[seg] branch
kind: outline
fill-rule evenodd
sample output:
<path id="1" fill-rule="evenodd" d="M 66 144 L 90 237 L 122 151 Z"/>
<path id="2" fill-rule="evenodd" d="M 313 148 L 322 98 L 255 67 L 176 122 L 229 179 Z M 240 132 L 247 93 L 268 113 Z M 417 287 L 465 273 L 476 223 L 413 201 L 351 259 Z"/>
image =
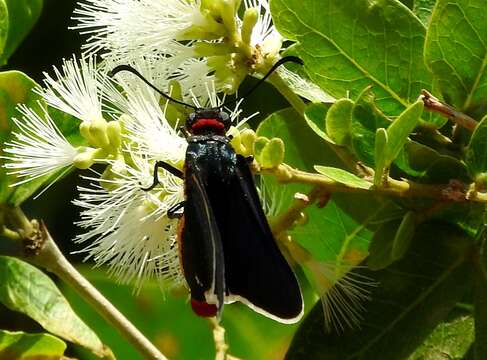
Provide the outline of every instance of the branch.
<path id="1" fill-rule="evenodd" d="M 107 321 L 111 324 L 147 359 L 167 360 L 153 344 L 111 303 L 90 283 L 78 272 L 64 256 L 57 246 L 43 223 L 39 224 L 36 220 L 30 221 L 25 215 L 20 208 L 4 208 L 3 211 L 10 223 L 18 226 L 18 232 L 21 236 L 21 241 L 10 238 L 12 244 L 9 248 L 9 255 L 16 256 L 53 273 L 70 286 L 103 317 Z"/>
<path id="2" fill-rule="evenodd" d="M 384 195 L 405 198 L 421 198 L 455 202 L 476 202 L 487 203 L 487 193 L 480 192 L 471 190 L 464 184 L 453 179 L 448 185 L 433 185 L 416 183 L 406 179 L 400 180 L 389 178 L 387 180 L 387 184 L 381 187 L 376 187 L 371 183 L 369 188 L 356 187 L 335 181 L 323 175 L 314 173 L 310 173 L 295 169 L 286 164 L 282 164 L 277 167 L 270 169 L 259 169 L 260 173 L 274 176 L 280 183 L 296 183 L 313 185 L 319 189 L 324 193 L 357 193 L 362 194 L 366 193 Z"/>
<path id="3" fill-rule="evenodd" d="M 471 131 L 474 131 L 477 125 L 477 121 L 469 116 L 440 101 L 430 93 L 426 90 L 422 90 L 420 98 L 424 103 L 425 107 L 425 110 L 438 113 L 446 117 L 454 122 L 459 125 Z"/>
<path id="4" fill-rule="evenodd" d="M 318 200 L 320 207 L 324 207 L 330 197 L 329 193 L 324 193 L 320 187 L 316 187 L 307 195 L 299 193 L 295 193 L 293 204 L 283 213 L 274 218 L 269 222 L 273 233 L 276 238 L 280 238 L 281 234 L 297 225 L 302 220 L 306 221 L 303 211 L 309 206 Z"/>

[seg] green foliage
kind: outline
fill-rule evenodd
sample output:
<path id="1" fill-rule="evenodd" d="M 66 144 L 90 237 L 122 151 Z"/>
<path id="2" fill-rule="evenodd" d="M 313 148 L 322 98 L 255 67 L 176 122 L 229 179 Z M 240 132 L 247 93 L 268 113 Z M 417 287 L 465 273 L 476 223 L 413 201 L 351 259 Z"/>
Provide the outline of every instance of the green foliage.
<path id="1" fill-rule="evenodd" d="M 280 32 L 289 38 L 298 42 L 297 53 L 305 62 L 306 71 L 313 81 L 336 98 L 346 97 L 349 92 L 351 98 L 357 97 L 366 86 L 374 85 L 374 91 L 380 100 L 378 104 L 380 109 L 389 115 L 399 115 L 409 104 L 414 102 L 422 88 L 431 88 L 432 76 L 424 64 L 422 57 L 426 29 L 412 13 L 397 1 L 383 0 L 374 1 L 354 0 L 343 2 L 332 0 L 310 0 L 305 2 L 296 0 L 272 0 L 271 5 L 275 23 Z"/>
<path id="2" fill-rule="evenodd" d="M 437 327 L 419 348 L 407 360 L 439 360 L 443 358 L 454 360 L 465 360 L 470 347 L 474 340 L 474 321 L 472 316 L 461 313 L 439 325 Z"/>
<path id="3" fill-rule="evenodd" d="M 131 286 L 123 286 L 107 278 L 105 271 L 85 268 L 83 274 L 171 360 L 183 360 L 192 359 L 211 360 L 215 359 L 215 352 L 210 325 L 206 319 L 195 316 L 187 302 L 185 289 L 178 289 L 162 298 L 159 284 L 150 281 L 136 297 Z M 242 359 L 269 359 L 278 352 L 283 353 L 298 325 L 282 325 L 253 312 L 245 306 L 235 304 L 224 308 L 222 324 L 224 324 L 231 354 Z M 117 331 L 102 318 L 71 289 L 66 287 L 63 290 L 76 312 L 83 314 L 90 327 L 97 329 L 103 342 L 112 348 L 118 360 L 144 360 L 134 347 L 121 338 Z M 79 358 L 94 360 L 98 358 L 81 350 Z"/>
<path id="4" fill-rule="evenodd" d="M 38 85 L 33 80 L 23 73 L 16 71 L 8 71 L 6 72 L 0 72 L 0 140 L 3 150 L 3 144 L 10 139 L 11 132 L 14 125 L 12 119 L 20 115 L 16 107 L 19 103 L 39 109 L 36 103 L 40 97 L 31 91 Z M 13 205 L 19 204 L 29 197 L 41 183 L 41 181 L 37 181 L 33 184 L 26 185 L 21 188 L 12 188 L 8 186 L 13 183 L 13 177 L 8 177 L 5 173 L 3 166 L 0 170 L 0 201 L 3 203 L 7 202 Z"/>
<path id="5" fill-rule="evenodd" d="M 361 260 L 366 254 L 371 232 L 366 226 L 374 219 L 375 212 L 370 212 L 369 206 L 354 206 L 353 212 L 348 210 L 351 196 L 344 194 L 337 194 L 324 208 L 312 207 L 307 210 L 308 222 L 304 225 L 296 228 L 292 233 L 294 238 L 311 252 L 318 259 L 348 263 L 355 263 Z M 307 127 L 298 121 L 299 115 L 290 108 L 273 114 L 261 123 L 257 131 L 258 136 L 277 136 L 284 141 L 286 151 L 284 159 L 285 163 L 303 170 L 313 171 L 314 165 L 325 162 L 337 165 L 340 163 L 335 154 L 333 154 L 326 144 Z M 277 206 L 276 213 L 284 211 L 289 207 L 293 200 L 295 193 L 307 194 L 311 189 L 308 185 L 293 184 L 283 187 L 270 177 L 265 177 L 265 185 L 269 193 L 273 194 L 272 205 Z M 344 177 L 342 171 L 338 176 Z M 349 182 L 350 178 L 344 180 Z"/>
<path id="6" fill-rule="evenodd" d="M 423 23 L 426 26 L 428 26 L 436 0 L 415 0 L 414 3 L 413 11 L 416 15 Z"/>
<path id="7" fill-rule="evenodd" d="M 351 129 L 350 129 L 352 121 L 352 112 L 354 104 L 351 100 L 347 99 L 340 99 L 331 106 L 327 113 L 326 118 L 326 132 L 335 143 L 339 145 L 346 145 L 349 141 Z"/>
<path id="8" fill-rule="evenodd" d="M 486 151 L 485 118 L 487 110 L 486 86 L 487 18 L 482 1 L 415 0 L 411 1 L 383 0 L 323 1 L 271 0 L 271 8 L 276 25 L 281 32 L 294 41 L 292 53 L 304 59 L 306 76 L 338 100 L 334 105 L 308 104 L 305 111 L 305 122 L 321 140 L 342 155 L 344 150 L 352 159 L 374 170 L 374 174 L 361 173 L 363 188 L 355 183 L 350 167 L 335 174 L 333 161 L 325 155 L 315 165 L 316 171 L 342 184 L 363 189 L 373 180 L 375 188 L 388 188 L 388 178 L 405 180 L 442 187 L 447 202 L 471 189 L 484 193 L 486 182 Z M 485 359 L 484 340 L 473 340 L 473 319 L 477 339 L 484 339 L 485 293 L 480 292 L 487 283 L 485 275 L 486 261 L 485 240 L 477 244 L 473 237 L 483 226 L 484 204 L 441 204 L 442 198 L 432 201 L 421 198 L 383 203 L 384 213 L 362 225 L 367 229 L 368 256 L 366 273 L 380 284 L 365 308 L 363 330 L 348 331 L 342 336 L 324 334 L 322 307 L 317 305 L 300 328 L 288 353 L 288 359 L 314 358 L 327 359 L 374 359 L 378 357 L 390 359 L 438 359 L 444 354 L 461 360 L 467 352 L 476 359 Z M 446 125 L 447 119 L 425 112 L 423 101 L 418 100 L 422 87 L 458 110 L 480 121 L 472 135 Z M 345 214 L 360 222 L 357 209 L 366 203 L 370 214 L 382 199 L 372 195 L 374 187 L 369 195 L 354 195 L 353 206 L 345 206 L 336 200 L 343 194 L 333 193 L 331 205 L 339 203 L 341 212 L 333 217 L 338 223 Z M 475 294 L 475 314 L 450 320 L 448 314 L 466 291 Z M 408 280 L 423 275 L 430 280 L 441 279 L 431 285 Z M 336 241 L 328 232 L 330 225 L 321 224 L 322 233 Z M 424 316 L 426 306 L 435 316 Z M 317 257 L 326 250 L 312 252 Z M 398 314 L 388 308 L 393 303 Z M 459 257 L 451 255 L 455 247 Z M 480 259 L 480 266 L 475 266 L 475 259 Z M 283 136 L 287 149 L 289 141 Z"/>
<path id="9" fill-rule="evenodd" d="M 33 266 L 14 258 L 1 256 L 0 261 L 0 302 L 12 310 L 18 311 L 27 315 L 38 322 L 42 327 L 52 333 L 69 341 L 83 346 L 101 355 L 104 351 L 103 345 L 93 331 L 87 327 L 73 311 L 54 283 L 49 277 Z"/>
<path id="10" fill-rule="evenodd" d="M 466 162 L 469 172 L 474 179 L 479 182 L 479 185 L 485 185 L 487 173 L 487 149 L 485 145 L 487 141 L 487 116 L 485 116 L 479 124 L 472 135 L 467 149 Z"/>
<path id="11" fill-rule="evenodd" d="M 4 26 L 7 30 L 5 45 L 1 46 L 1 40 L 0 43 L 0 65 L 4 65 L 19 45 L 29 33 L 37 21 L 41 13 L 43 5 L 43 0 L 3 0 L 6 6 L 8 17 L 2 16 L 2 10 L 0 10 L 0 19 L 3 19 L 7 26 Z M 2 38 L 3 31 L 0 30 L 0 38 Z"/>
<path id="12" fill-rule="evenodd" d="M 335 181 L 349 186 L 353 188 L 362 189 L 370 189 L 372 184 L 357 176 L 339 168 L 335 168 L 322 166 L 315 166 L 315 170 L 331 179 Z"/>
<path id="13" fill-rule="evenodd" d="M 296 334 L 286 359 L 319 359 L 328 360 L 332 359 L 343 360 L 360 359 L 364 360 L 381 358 L 390 360 L 405 359 L 427 338 L 429 334 L 450 312 L 472 284 L 472 268 L 466 261 L 469 248 L 469 240 L 459 229 L 444 223 L 432 223 L 418 228 L 407 256 L 387 268 L 375 272 L 363 270 L 362 274 L 375 280 L 379 285 L 373 290 L 371 302 L 367 304 L 361 328 L 341 334 L 324 334 L 323 316 L 321 303 L 315 306 Z M 435 263 L 430 262 L 435 258 Z"/>
<path id="14" fill-rule="evenodd" d="M 347 329 L 342 333 L 325 333 L 324 316 L 320 301 L 315 305 L 297 331 L 286 359 L 397 359 L 487 359 L 487 248 L 483 224 L 485 205 L 471 201 L 478 193 L 485 196 L 487 181 L 487 14 L 483 0 L 271 0 L 272 20 L 283 35 L 295 43 L 285 53 L 301 57 L 305 65 L 295 71 L 338 100 L 332 104 L 290 102 L 297 109 L 283 108 L 280 97 L 275 104 L 248 104 L 268 115 L 258 126 L 257 135 L 248 133 L 245 146 L 265 171 L 271 174 L 282 162 L 311 176 L 345 186 L 350 193 L 333 193 L 326 204 L 318 202 L 304 209 L 305 216 L 286 232 L 320 263 L 330 263 L 334 277 L 327 280 L 332 284 L 343 278 L 354 265 L 363 264 L 358 273 L 376 283 L 369 302 L 364 302 L 361 328 Z M 214 350 L 207 323 L 194 317 L 184 299 L 170 296 L 164 305 L 158 289 L 144 289 L 134 304 L 128 288 L 100 281 L 107 293 L 168 356 L 175 359 L 213 358 Z M 0 258 L 0 301 L 10 308 L 28 315 L 57 336 L 101 353 L 102 345 L 97 336 L 76 316 L 50 279 L 31 266 L 10 258 Z M 223 317 L 233 355 L 251 359 L 269 358 L 277 347 L 283 352 L 296 326 L 279 326 L 237 305 L 226 308 Z M 38 19 L 43 0 L 0 0 L 0 63 L 5 63 Z M 15 105 L 23 102 L 44 112 L 45 106 L 31 90 L 38 85 L 22 72 L 0 72 L 0 141 L 11 141 L 12 117 L 19 115 Z M 6 347 L 20 356 L 61 356 L 66 344 L 52 336 L 0 333 L 0 357 Z M 273 175 L 262 175 L 266 204 L 272 218 L 282 214 L 293 204 L 296 194 L 311 194 L 314 188 L 309 184 L 280 184 Z M 452 107 L 480 121 L 472 135 L 447 123 L 448 119 L 426 112 L 419 97 L 423 87 Z M 88 322 L 105 342 L 114 347 L 121 358 L 138 359 L 135 350 L 120 341 L 114 331 L 67 289 L 79 313 L 88 314 Z M 11 189 L 12 180 L 0 168 L 0 203 L 17 206 L 34 193 L 48 179 L 42 179 Z M 62 132 L 74 144 L 82 144 L 77 121 L 62 112 L 49 110 Z M 415 189 L 427 183 L 440 194 L 435 199 L 415 195 Z M 300 264 L 311 283 L 323 268 Z M 473 301 L 472 312 L 458 314 L 458 304 Z M 388 197 L 397 182 L 402 184 L 401 192 Z M 211 57 L 213 49 L 202 44 L 200 51 Z M 315 302 L 306 297 L 307 310 Z M 25 345 L 36 340 L 35 348 Z"/>
<path id="15" fill-rule="evenodd" d="M 465 112 L 484 115 L 487 110 L 486 100 L 487 96 L 487 23 L 485 19 L 485 2 L 481 0 L 459 0 L 454 2 L 447 0 L 438 0 L 434 9 L 427 35 L 425 46 L 425 60 L 436 77 L 445 100 L 450 104 Z"/>
<path id="16" fill-rule="evenodd" d="M 0 357 L 4 359 L 29 360 L 27 359 L 50 360 L 60 359 L 63 355 L 67 345 L 61 340 L 49 334 L 29 334 L 21 332 L 12 332 L 0 330 Z"/>

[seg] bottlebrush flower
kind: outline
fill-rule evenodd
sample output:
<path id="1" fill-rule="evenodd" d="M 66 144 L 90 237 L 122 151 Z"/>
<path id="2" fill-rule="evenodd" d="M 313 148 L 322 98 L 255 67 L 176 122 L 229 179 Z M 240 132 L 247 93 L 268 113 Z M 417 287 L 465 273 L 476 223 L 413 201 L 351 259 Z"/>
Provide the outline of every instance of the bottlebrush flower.
<path id="1" fill-rule="evenodd" d="M 7 155 L 1 157 L 6 160 L 5 166 L 8 175 L 15 175 L 20 179 L 13 185 L 19 185 L 46 175 L 50 175 L 62 169 L 69 168 L 73 164 L 75 157 L 80 153 L 77 149 L 69 143 L 59 130 L 47 111 L 43 111 L 43 117 L 25 105 L 21 105 L 18 109 L 23 116 L 21 120 L 13 119 L 17 129 L 13 134 L 13 140 L 6 143 L 3 150 Z"/>
<path id="2" fill-rule="evenodd" d="M 90 183 L 78 188 L 80 195 L 73 203 L 81 208 L 81 219 L 77 224 L 86 231 L 74 240 L 86 246 L 81 252 L 98 265 L 107 265 L 118 281 L 135 283 L 137 289 L 146 279 L 153 278 L 166 285 L 179 284 L 184 280 L 179 265 L 176 232 L 177 221 L 167 218 L 168 209 L 184 200 L 183 181 L 167 172 L 160 171 L 158 185 L 150 191 L 141 190 L 152 183 L 154 163 L 159 160 L 167 161 L 180 168 L 183 166 L 187 142 L 177 131 L 187 115 L 172 104 L 162 101 L 159 94 L 129 73 L 119 73 L 113 79 L 107 76 L 108 60 L 103 68 L 96 66 L 94 57 L 65 60 L 61 69 L 54 69 L 54 76 L 46 75 L 45 88 L 36 91 L 50 107 L 39 114 L 23 105 L 19 109 L 24 116 L 22 120 L 14 120 L 19 129 L 5 150 L 6 167 L 10 173 L 20 176 L 18 184 L 71 167 L 89 170 L 96 162 L 98 171 L 83 178 Z M 86 143 L 82 146 L 74 146 L 62 135 L 49 114 L 49 108 L 54 108 L 79 119 L 67 118 L 71 121 L 81 120 L 78 131 Z M 134 60 L 133 65 L 146 77 L 159 87 L 170 88 L 166 70 L 154 57 Z M 186 93 L 198 107 L 219 107 L 223 100 L 218 97 L 214 86 L 203 84 L 205 96 L 201 96 L 190 91 Z M 234 121 L 241 111 L 237 108 L 229 113 Z"/>
<path id="3" fill-rule="evenodd" d="M 100 53 L 105 60 L 112 64 L 131 63 L 141 58 L 153 58 L 164 67 L 173 71 L 166 77 L 180 81 L 182 88 L 200 95 L 203 83 L 215 82 L 218 92 L 234 93 L 247 74 L 264 74 L 278 60 L 283 41 L 282 37 L 273 25 L 268 0 L 245 0 L 242 19 L 239 15 L 240 1 L 231 0 L 85 0 L 80 3 L 74 13 L 74 18 L 77 22 L 76 29 L 89 36 L 84 48 L 87 53 Z"/>

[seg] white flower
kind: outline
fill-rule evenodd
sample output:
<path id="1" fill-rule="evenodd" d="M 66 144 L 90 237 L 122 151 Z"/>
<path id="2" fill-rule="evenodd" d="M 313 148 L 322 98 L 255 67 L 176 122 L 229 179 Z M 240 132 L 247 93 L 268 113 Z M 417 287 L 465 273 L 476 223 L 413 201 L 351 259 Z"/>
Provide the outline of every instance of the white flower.
<path id="1" fill-rule="evenodd" d="M 282 67 L 277 70 L 279 75 L 287 84 L 294 92 L 312 102 L 321 103 L 319 102 L 329 103 L 333 103 L 337 100 L 330 95 L 326 93 L 318 86 L 312 82 L 285 68 L 286 67 Z"/>
<path id="2" fill-rule="evenodd" d="M 282 44 L 283 38 L 272 23 L 272 19 L 269 4 L 267 0 L 245 0 L 244 4 L 246 9 L 256 8 L 260 15 L 256 24 L 253 29 L 250 44 L 255 47 L 257 44 L 261 47 L 264 54 L 269 53 L 276 54 L 280 49 Z"/>
<path id="3" fill-rule="evenodd" d="M 166 215 L 169 208 L 183 200 L 182 181 L 169 174 L 159 178 L 163 181 L 154 191 L 146 192 L 140 189 L 152 182 L 152 167 L 149 163 L 133 154 L 135 167 L 114 163 L 112 169 L 118 176 L 113 180 L 101 181 L 105 187 L 94 183 L 89 187 L 79 187 L 80 199 L 73 202 L 82 208 L 80 226 L 89 231 L 77 237 L 78 242 L 92 241 L 82 252 L 88 252 L 87 258 L 93 258 L 98 265 L 108 264 L 111 273 L 124 283 L 135 281 L 138 288 L 145 279 L 154 278 L 163 281 L 165 285 L 177 283 L 183 279 L 179 264 L 176 237 L 177 221 L 168 219 Z M 101 179 L 89 178 L 99 183 Z"/>
<path id="4" fill-rule="evenodd" d="M 90 121 L 102 119 L 102 109 L 100 89 L 100 79 L 103 75 L 96 70 L 95 57 L 83 58 L 79 61 L 74 57 L 70 60 L 64 60 L 61 72 L 54 66 L 55 78 L 46 73 L 44 82 L 47 88 L 36 90 L 50 106 L 69 114 L 83 121 Z"/>
<path id="5" fill-rule="evenodd" d="M 75 11 L 74 19 L 79 22 L 75 28 L 82 30 L 82 34 L 89 34 L 88 43 L 83 47 L 90 53 L 108 51 L 110 56 L 123 56 L 131 58 L 138 58 L 155 53 L 160 54 L 165 54 L 180 32 L 202 21 L 199 0 L 84 0 Z"/>
<path id="6" fill-rule="evenodd" d="M 378 286 L 375 282 L 369 278 L 356 272 L 356 268 L 348 267 L 340 269 L 338 264 L 334 263 L 318 262 L 314 261 L 306 264 L 314 273 L 314 283 L 320 296 L 323 308 L 325 328 L 328 333 L 334 331 L 338 333 L 342 332 L 347 328 L 353 329 L 360 328 L 360 324 L 363 319 L 362 313 L 366 310 L 363 303 L 371 299 L 371 287 Z"/>
<path id="7" fill-rule="evenodd" d="M 8 155 L 1 157 L 7 161 L 4 167 L 8 169 L 8 174 L 15 175 L 23 179 L 13 185 L 19 185 L 43 176 L 52 174 L 60 170 L 71 166 L 76 155 L 78 155 L 78 151 L 68 142 L 57 127 L 47 111 L 44 110 L 44 119 L 33 110 L 23 105 L 18 108 L 23 115 L 22 120 L 13 119 L 18 129 L 13 133 L 14 140 L 7 142 L 3 151 Z"/>

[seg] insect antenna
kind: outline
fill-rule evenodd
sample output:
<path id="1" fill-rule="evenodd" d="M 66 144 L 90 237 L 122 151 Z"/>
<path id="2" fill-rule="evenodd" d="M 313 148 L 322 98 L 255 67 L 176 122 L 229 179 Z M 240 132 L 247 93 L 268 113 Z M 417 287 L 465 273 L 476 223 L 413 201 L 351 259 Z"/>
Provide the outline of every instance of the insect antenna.
<path id="1" fill-rule="evenodd" d="M 282 58 L 274 64 L 264 77 L 259 80 L 255 85 L 242 96 L 226 102 L 219 107 L 222 107 L 227 106 L 236 102 L 244 99 L 247 97 L 261 85 L 277 68 L 284 64 L 288 62 L 291 62 L 296 63 L 302 65 L 304 64 L 302 60 L 299 58 L 295 56 L 287 56 L 283 58 Z"/>
<path id="2" fill-rule="evenodd" d="M 169 100 L 175 103 L 197 110 L 198 108 L 195 106 L 181 101 L 173 98 L 162 91 L 150 82 L 141 74 L 136 69 L 129 65 L 119 65 L 110 71 L 109 76 L 112 77 L 118 73 L 124 71 L 130 72 L 136 76 L 140 79 L 151 88 L 164 97 Z"/>
<path id="3" fill-rule="evenodd" d="M 124 71 L 130 72 L 136 76 L 140 79 L 151 88 L 164 97 L 169 100 L 173 102 L 193 109 L 198 111 L 198 107 L 181 101 L 173 98 L 165 93 L 159 89 L 149 81 L 138 71 L 130 65 L 119 65 L 110 71 L 109 76 L 114 77 L 118 73 Z M 298 64 L 303 65 L 303 61 L 299 58 L 295 56 L 288 56 L 281 59 L 274 64 L 264 77 L 259 80 L 251 89 L 246 92 L 244 96 L 238 97 L 223 104 L 218 107 L 223 107 L 234 103 L 247 97 L 261 85 L 277 68 L 284 64 L 288 62 L 293 62 Z"/>

